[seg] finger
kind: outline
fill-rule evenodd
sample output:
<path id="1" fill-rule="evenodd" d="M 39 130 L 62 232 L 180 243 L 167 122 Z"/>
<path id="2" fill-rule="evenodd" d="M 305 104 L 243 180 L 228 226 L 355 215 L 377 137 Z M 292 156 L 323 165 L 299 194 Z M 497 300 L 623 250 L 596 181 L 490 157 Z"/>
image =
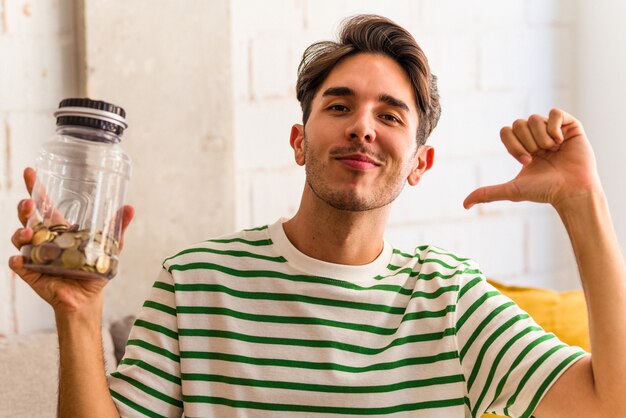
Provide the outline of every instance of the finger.
<path id="1" fill-rule="evenodd" d="M 529 163 L 532 159 L 531 155 L 528 152 L 518 140 L 510 127 L 505 127 L 500 130 L 500 135 L 502 142 L 506 148 L 510 155 L 517 159 L 520 163 L 524 165 Z"/>
<path id="2" fill-rule="evenodd" d="M 521 144 L 531 157 L 538 149 L 539 149 L 531 132 L 528 125 L 528 121 L 523 119 L 517 119 L 512 125 L 512 133 Z"/>
<path id="3" fill-rule="evenodd" d="M 127 228 L 131 222 L 134 217 L 134 207 L 128 205 L 122 206 L 122 217 L 121 234 L 119 246 L 119 250 L 121 251 L 123 247 L 124 241 L 124 235 Z"/>
<path id="4" fill-rule="evenodd" d="M 539 115 L 531 115 L 528 120 L 528 125 L 534 139 L 538 147 L 545 150 L 554 148 L 558 143 L 551 136 L 548 132 L 547 127 L 547 118 Z"/>
<path id="5" fill-rule="evenodd" d="M 24 171 L 23 175 L 26 187 L 29 194 L 30 195 L 32 195 L 32 193 L 36 178 L 36 173 L 34 169 L 30 167 L 27 167 Z"/>
<path id="6" fill-rule="evenodd" d="M 491 186 L 480 187 L 469 194 L 463 202 L 464 209 L 469 209 L 476 204 L 481 203 L 489 203 L 489 202 L 506 200 L 513 201 L 519 201 L 518 195 L 519 195 L 517 188 L 513 182 L 509 182 Z"/>
<path id="7" fill-rule="evenodd" d="M 558 108 L 553 108 L 549 114 L 547 131 L 554 137 L 557 138 L 557 142 L 560 143 L 568 139 L 578 135 L 584 135 L 584 131 L 580 122 L 570 114 Z"/>
<path id="8" fill-rule="evenodd" d="M 130 205 L 125 205 L 124 207 L 123 205 L 122 222 L 122 234 L 123 234 L 134 217 L 134 207 Z"/>
<path id="9" fill-rule="evenodd" d="M 34 211 L 34 207 L 35 207 L 33 199 L 22 199 L 18 204 L 18 218 L 21 223 L 25 226 L 28 220 L 32 215 Z"/>
<path id="10" fill-rule="evenodd" d="M 21 228 L 17 230 L 12 236 L 11 241 L 15 247 L 19 250 L 22 246 L 31 242 L 33 235 L 33 230 L 29 228 Z"/>
<path id="11" fill-rule="evenodd" d="M 28 284 L 32 286 L 37 280 L 41 275 L 29 270 L 24 267 L 24 257 L 16 255 L 9 258 L 9 265 L 10 269 L 14 271 L 18 275 Z"/>

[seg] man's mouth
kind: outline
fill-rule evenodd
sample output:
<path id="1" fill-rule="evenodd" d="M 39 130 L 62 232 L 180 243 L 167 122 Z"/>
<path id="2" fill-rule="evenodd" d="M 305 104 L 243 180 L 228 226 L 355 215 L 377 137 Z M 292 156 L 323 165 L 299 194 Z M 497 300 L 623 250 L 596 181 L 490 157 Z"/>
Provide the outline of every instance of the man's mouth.
<path id="1" fill-rule="evenodd" d="M 351 168 L 361 171 L 372 169 L 383 164 L 364 154 L 356 153 L 355 154 L 343 155 L 334 158 L 337 160 Z"/>

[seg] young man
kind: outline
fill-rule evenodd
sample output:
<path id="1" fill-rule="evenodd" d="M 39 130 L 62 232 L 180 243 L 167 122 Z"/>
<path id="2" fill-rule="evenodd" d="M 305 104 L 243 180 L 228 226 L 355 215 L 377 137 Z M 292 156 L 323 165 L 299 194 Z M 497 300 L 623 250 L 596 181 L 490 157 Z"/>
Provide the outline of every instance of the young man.
<path id="1" fill-rule="evenodd" d="M 495 200 L 549 202 L 561 216 L 574 248 L 588 302 L 593 359 L 579 348 L 566 346 L 540 328 L 512 302 L 489 286 L 474 262 L 431 246 L 420 246 L 410 253 L 396 249 L 382 239 L 391 204 L 406 183 L 414 186 L 433 165 L 434 149 L 424 143 L 439 118 L 439 106 L 435 79 L 412 36 L 392 22 L 376 16 L 358 16 L 346 22 L 338 43 L 322 42 L 307 48 L 299 70 L 298 97 L 303 107 L 303 124 L 293 125 L 290 141 L 297 164 L 305 166 L 307 179 L 298 213 L 291 219 L 193 245 L 166 260 L 130 336 L 123 362 L 106 382 L 102 362 L 100 330 L 103 282 L 70 280 L 43 276 L 24 270 L 21 256 L 11 258 L 10 266 L 55 308 L 61 351 L 60 416 L 222 416 L 289 417 L 383 415 L 437 417 L 478 416 L 486 410 L 514 416 L 561 417 L 626 416 L 626 408 L 617 396 L 626 392 L 626 331 L 620 322 L 626 315 L 625 267 L 615 237 L 590 146 L 579 122 L 557 108 L 547 117 L 534 115 L 500 131 L 507 151 L 523 165 L 520 174 L 509 183 L 478 189 L 466 197 L 465 207 Z M 32 238 L 32 230 L 20 228 L 12 239 L 18 248 Z M 33 210 L 33 202 L 25 199 L 17 211 L 23 222 Z M 32 187 L 34 172 L 26 170 L 26 186 Z M 126 207 L 125 228 L 132 217 L 132 209 Z"/>

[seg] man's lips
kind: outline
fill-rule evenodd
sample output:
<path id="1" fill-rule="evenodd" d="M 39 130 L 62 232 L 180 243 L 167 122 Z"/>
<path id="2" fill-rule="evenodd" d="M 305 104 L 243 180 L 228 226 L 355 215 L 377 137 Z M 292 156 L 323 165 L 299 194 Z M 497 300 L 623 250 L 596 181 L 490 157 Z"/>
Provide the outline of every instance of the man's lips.
<path id="1" fill-rule="evenodd" d="M 350 167 L 354 169 L 361 170 L 368 170 L 376 167 L 382 164 L 364 154 L 351 154 L 335 157 L 335 159 Z"/>

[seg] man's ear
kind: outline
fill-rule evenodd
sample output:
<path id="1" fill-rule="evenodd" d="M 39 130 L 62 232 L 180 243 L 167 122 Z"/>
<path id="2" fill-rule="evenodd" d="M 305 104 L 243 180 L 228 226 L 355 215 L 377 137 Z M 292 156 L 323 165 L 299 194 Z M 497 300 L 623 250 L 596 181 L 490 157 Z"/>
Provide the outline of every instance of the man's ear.
<path id="1" fill-rule="evenodd" d="M 296 163 L 301 166 L 305 164 L 304 141 L 304 129 L 303 125 L 299 124 L 294 124 L 291 129 L 290 144 L 294 151 L 294 158 Z"/>
<path id="2" fill-rule="evenodd" d="M 409 185 L 414 186 L 418 184 L 421 179 L 422 175 L 431 168 L 434 162 L 434 156 L 435 152 L 433 147 L 428 145 L 422 145 L 418 150 L 415 157 L 414 166 L 407 179 Z"/>

